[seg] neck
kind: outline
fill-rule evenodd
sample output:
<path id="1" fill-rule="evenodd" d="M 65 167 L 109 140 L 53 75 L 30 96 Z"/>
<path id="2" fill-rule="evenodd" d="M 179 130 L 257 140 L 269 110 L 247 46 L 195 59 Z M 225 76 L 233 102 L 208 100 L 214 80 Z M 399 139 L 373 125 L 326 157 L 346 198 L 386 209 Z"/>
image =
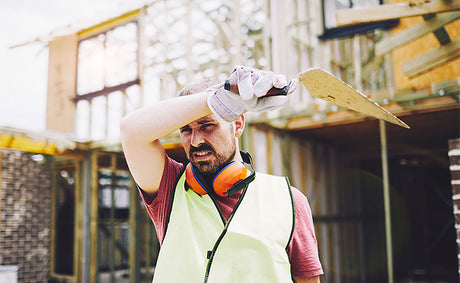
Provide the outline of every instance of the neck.
<path id="1" fill-rule="evenodd" d="M 235 154 L 233 161 L 243 161 L 243 159 L 241 155 L 241 153 L 239 149 L 236 149 Z"/>

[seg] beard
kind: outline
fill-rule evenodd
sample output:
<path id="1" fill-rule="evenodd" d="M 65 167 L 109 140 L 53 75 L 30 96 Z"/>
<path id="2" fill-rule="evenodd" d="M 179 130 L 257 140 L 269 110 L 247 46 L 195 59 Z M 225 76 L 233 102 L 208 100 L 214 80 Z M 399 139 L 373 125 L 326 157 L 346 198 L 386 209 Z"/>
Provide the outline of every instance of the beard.
<path id="1" fill-rule="evenodd" d="M 217 153 L 215 149 L 209 144 L 202 144 L 198 147 L 191 146 L 188 155 L 189 159 L 192 164 L 202 176 L 209 178 L 213 177 L 228 164 L 234 159 L 236 152 L 236 147 L 235 143 L 232 143 L 229 150 L 221 153 Z M 196 161 L 193 156 L 193 152 L 201 151 L 206 150 L 211 152 L 211 153 L 215 158 L 210 160 L 204 161 Z"/>

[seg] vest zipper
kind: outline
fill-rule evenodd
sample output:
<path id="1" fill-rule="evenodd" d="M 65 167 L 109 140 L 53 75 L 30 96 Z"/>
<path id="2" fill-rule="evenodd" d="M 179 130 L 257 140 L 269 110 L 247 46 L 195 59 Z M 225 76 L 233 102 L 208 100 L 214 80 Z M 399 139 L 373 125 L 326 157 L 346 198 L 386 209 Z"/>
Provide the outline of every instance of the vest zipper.
<path id="1" fill-rule="evenodd" d="M 217 208 L 225 224 L 224 228 L 224 229 L 217 240 L 213 248 L 208 257 L 208 263 L 206 269 L 205 277 L 204 279 L 204 283 L 208 282 L 210 269 L 214 258 L 215 252 L 216 252 L 219 245 L 226 233 L 228 229 L 228 227 L 231 221 L 239 206 L 243 199 L 248 187 L 248 183 L 244 189 L 227 222 L 225 223 L 225 219 L 213 196 L 209 195 L 213 201 Z"/>

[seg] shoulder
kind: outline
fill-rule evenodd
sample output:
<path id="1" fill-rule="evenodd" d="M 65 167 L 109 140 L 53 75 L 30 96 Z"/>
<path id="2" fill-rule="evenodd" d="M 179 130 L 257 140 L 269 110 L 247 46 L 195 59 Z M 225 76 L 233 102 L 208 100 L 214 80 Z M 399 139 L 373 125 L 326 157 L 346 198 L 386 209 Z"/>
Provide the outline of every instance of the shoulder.
<path id="1" fill-rule="evenodd" d="M 292 198 L 290 190 L 290 185 L 288 180 L 286 177 L 273 175 L 265 173 L 257 172 L 255 174 L 255 178 L 253 183 L 264 195 L 268 194 L 276 196 L 288 196 L 288 197 L 292 203 Z"/>
<path id="2" fill-rule="evenodd" d="M 279 176 L 265 173 L 259 172 L 255 172 L 256 179 L 262 180 L 268 182 L 276 182 L 280 183 L 284 185 L 290 186 L 289 181 L 286 176 Z"/>
<path id="3" fill-rule="evenodd" d="M 295 208 L 296 218 L 296 222 L 301 221 L 312 222 L 312 214 L 310 205 L 309 201 L 305 195 L 299 190 L 291 185 L 291 190 L 293 198 Z"/>
<path id="4" fill-rule="evenodd" d="M 313 220 L 312 213 L 307 197 L 302 192 L 296 188 L 291 186 L 291 189 L 294 201 L 295 211 L 295 225 L 293 235 L 290 243 L 288 247 L 288 254 L 291 261 L 292 269 L 292 273 L 294 277 L 313 277 L 323 274 L 322 267 L 319 258 L 318 249 Z"/>
<path id="5" fill-rule="evenodd" d="M 293 197 L 296 204 L 299 203 L 299 205 L 309 205 L 307 197 L 298 189 L 296 187 L 290 186 Z"/>
<path id="6" fill-rule="evenodd" d="M 262 178 L 266 180 L 266 182 L 268 182 L 272 184 L 276 184 L 273 182 L 278 182 L 278 184 L 281 184 L 285 189 L 286 187 L 290 188 L 291 194 L 294 202 L 296 206 L 302 207 L 309 206 L 307 198 L 301 191 L 294 187 L 290 185 L 290 183 L 287 177 L 283 176 L 278 176 L 265 173 L 257 172 L 256 171 L 256 176 L 258 176 L 260 180 Z"/>

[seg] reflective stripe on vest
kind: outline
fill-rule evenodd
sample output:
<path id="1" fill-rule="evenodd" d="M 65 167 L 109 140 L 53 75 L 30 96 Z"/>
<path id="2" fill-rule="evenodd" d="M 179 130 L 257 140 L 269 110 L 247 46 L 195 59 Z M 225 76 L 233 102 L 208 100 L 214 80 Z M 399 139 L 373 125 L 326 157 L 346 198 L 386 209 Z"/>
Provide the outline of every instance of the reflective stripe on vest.
<path id="1" fill-rule="evenodd" d="M 200 196 L 191 190 L 184 190 L 185 174 L 181 176 L 176 185 L 168 227 L 163 241 L 155 270 L 153 282 L 287 282 L 291 281 L 290 265 L 286 250 L 293 232 L 294 218 L 294 210 L 292 197 L 289 184 L 286 178 L 257 173 L 254 181 L 244 191 L 227 224 L 222 218 L 217 206 L 209 195 Z"/>

